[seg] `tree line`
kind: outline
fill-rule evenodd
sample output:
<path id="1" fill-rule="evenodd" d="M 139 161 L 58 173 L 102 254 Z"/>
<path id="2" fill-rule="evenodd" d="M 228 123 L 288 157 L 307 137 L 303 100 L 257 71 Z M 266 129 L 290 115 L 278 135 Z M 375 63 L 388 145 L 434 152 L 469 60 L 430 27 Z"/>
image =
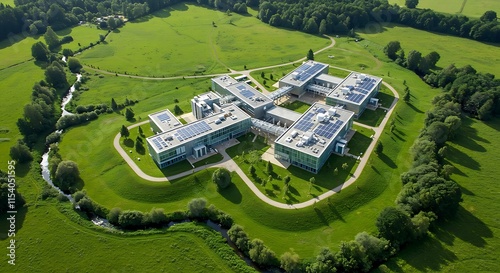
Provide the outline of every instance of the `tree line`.
<path id="1" fill-rule="evenodd" d="M 420 9 L 401 7 L 395 4 L 391 5 L 385 0 L 301 0 L 297 1 L 275 0 L 265 0 L 260 3 L 258 16 L 260 20 L 273 26 L 290 28 L 313 34 L 349 34 L 354 35 L 353 29 L 366 27 L 373 23 L 383 23 L 388 22 L 401 24 L 420 29 L 453 35 L 481 41 L 500 42 L 500 26 L 497 20 L 497 14 L 493 11 L 487 11 L 479 20 L 471 19 L 462 15 L 450 15 L 439 13 L 429 9 Z"/>
<path id="2" fill-rule="evenodd" d="M 434 51 L 425 56 L 416 50 L 411 50 L 406 58 L 405 52 L 401 47 L 399 41 L 391 41 L 384 47 L 384 53 L 398 64 L 413 71 L 423 78 L 426 83 L 434 87 L 443 88 L 451 101 L 458 104 L 462 111 L 472 116 L 482 120 L 487 120 L 495 116 L 500 115 L 500 79 L 495 79 L 495 75 L 488 73 L 478 73 L 473 67 L 469 65 L 459 68 L 452 64 L 441 70 L 436 68 L 436 64 L 440 57 L 438 53 Z"/>

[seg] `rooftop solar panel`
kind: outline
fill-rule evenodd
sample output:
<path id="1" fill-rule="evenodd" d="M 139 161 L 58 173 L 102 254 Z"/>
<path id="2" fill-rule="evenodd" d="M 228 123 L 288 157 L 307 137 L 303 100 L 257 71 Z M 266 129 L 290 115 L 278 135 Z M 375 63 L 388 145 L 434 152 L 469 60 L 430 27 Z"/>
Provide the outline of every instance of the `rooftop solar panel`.
<path id="1" fill-rule="evenodd" d="M 313 131 L 317 134 L 326 138 L 331 139 L 336 133 L 339 130 L 343 123 L 343 121 L 339 120 L 338 120 L 334 123 L 330 122 L 327 124 L 321 124 Z"/>
<path id="2" fill-rule="evenodd" d="M 170 118 L 168 114 L 164 113 L 160 114 L 156 117 L 162 122 L 165 121 L 170 120 Z"/>
<path id="3" fill-rule="evenodd" d="M 175 135 L 179 141 L 183 141 L 205 132 L 211 130 L 211 127 L 204 121 L 202 121 L 197 123 L 191 124 L 179 129 Z"/>
<path id="4" fill-rule="evenodd" d="M 246 89 L 244 89 L 244 90 L 240 92 L 244 97 L 249 98 L 253 96 L 254 95 L 253 92 L 250 91 Z"/>

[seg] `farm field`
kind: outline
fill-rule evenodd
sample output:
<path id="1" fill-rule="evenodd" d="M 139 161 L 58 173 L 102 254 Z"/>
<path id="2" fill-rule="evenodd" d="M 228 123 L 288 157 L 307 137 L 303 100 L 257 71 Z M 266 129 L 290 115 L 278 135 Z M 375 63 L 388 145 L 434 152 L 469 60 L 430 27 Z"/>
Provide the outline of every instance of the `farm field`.
<path id="1" fill-rule="evenodd" d="M 192 5 L 178 4 L 166 9 L 155 13 L 138 22 L 129 22 L 116 33 L 111 33 L 107 39 L 107 44 L 100 45 L 81 54 L 81 61 L 85 64 L 115 72 L 161 77 L 165 76 L 222 73 L 228 72 L 227 68 L 243 70 L 245 65 L 249 69 L 259 66 L 278 64 L 303 57 L 309 48 L 318 49 L 331 43 L 328 39 L 293 31 L 289 31 L 271 27 L 261 23 L 256 17 L 233 14 L 228 17 L 225 13 Z M 145 39 L 149 40 L 144 44 Z"/>
<path id="2" fill-rule="evenodd" d="M 357 31 L 360 37 L 366 39 L 360 43 L 369 48 L 379 48 L 380 52 L 391 41 L 397 40 L 401 42 L 401 46 L 405 51 L 407 55 L 410 50 L 418 50 L 424 55 L 434 51 L 438 52 L 441 57 L 437 64 L 438 67 L 444 68 L 451 64 L 461 67 L 465 65 L 469 64 L 479 71 L 485 73 L 489 73 L 500 76 L 500 67 L 496 64 L 500 63 L 500 54 L 494 54 L 494 46 L 467 39 L 428 32 L 394 24 L 382 25 L 382 31 L 375 33 L 369 33 L 362 30 Z M 386 58 L 384 54 L 377 57 Z"/>
<path id="3" fill-rule="evenodd" d="M 500 12 L 500 3 L 495 0 L 444 0 L 440 1 L 428 0 L 420 0 L 417 8 L 424 9 L 431 9 L 437 12 L 440 12 L 452 14 L 461 14 L 469 17 L 473 17 L 478 18 L 483 15 L 485 11 L 492 10 L 496 11 L 497 13 Z M 405 6 L 405 0 L 389 0 L 389 4 L 397 4 L 400 6 Z"/>
<path id="4" fill-rule="evenodd" d="M 464 121 L 463 134 L 457 135 L 456 139 L 447 144 L 450 152 L 448 164 L 452 164 L 456 169 L 452 177 L 462 188 L 464 200 L 455 218 L 449 222 L 441 223 L 438 229 L 433 231 L 432 236 L 405 249 L 399 255 L 380 267 L 376 272 L 424 272 L 429 271 L 452 272 L 497 272 L 500 243 L 500 232 L 497 214 L 500 207 L 494 194 L 500 190 L 498 183 L 494 183 L 494 178 L 499 176 L 500 172 L 497 167 L 500 163 L 498 142 L 497 140 L 500 129 L 500 118 L 484 123 L 467 118 Z"/>

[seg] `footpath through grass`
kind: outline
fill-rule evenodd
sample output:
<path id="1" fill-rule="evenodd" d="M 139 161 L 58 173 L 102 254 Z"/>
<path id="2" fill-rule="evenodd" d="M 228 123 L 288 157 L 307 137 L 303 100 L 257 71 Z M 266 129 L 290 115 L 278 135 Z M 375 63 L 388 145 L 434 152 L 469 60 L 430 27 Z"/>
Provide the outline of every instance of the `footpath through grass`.
<path id="1" fill-rule="evenodd" d="M 500 228 L 498 220 L 498 212 L 500 208 L 496 193 L 500 192 L 500 185 L 494 181 L 500 176 L 500 148 L 497 141 L 500 130 L 500 118 L 484 123 L 466 117 L 461 133 L 452 141 L 447 144 L 449 148 L 448 164 L 454 165 L 455 170 L 451 178 L 461 185 L 463 196 L 463 201 L 456 217 L 447 222 L 440 222 L 438 229 L 433 229 L 430 237 L 414 244 L 402 251 L 398 256 L 379 268 L 376 272 L 426 272 L 430 271 L 451 272 L 496 272 L 498 268 L 498 258 L 500 254 Z"/>

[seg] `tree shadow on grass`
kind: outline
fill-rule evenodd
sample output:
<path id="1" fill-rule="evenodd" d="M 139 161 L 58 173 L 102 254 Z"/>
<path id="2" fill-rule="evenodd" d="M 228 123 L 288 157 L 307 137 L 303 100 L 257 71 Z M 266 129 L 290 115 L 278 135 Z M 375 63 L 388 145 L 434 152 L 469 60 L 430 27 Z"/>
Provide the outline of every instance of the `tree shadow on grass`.
<path id="1" fill-rule="evenodd" d="M 0 232 L 0 241 L 14 239 L 16 238 L 12 238 L 8 237 L 11 224 L 9 220 L 8 219 L 11 214 L 2 214 L 2 217 L 0 217 L 0 230 L 3 232 Z M 28 207 L 21 207 L 16 209 L 15 218 L 15 232 L 18 232 L 23 226 L 27 212 L 28 212 Z"/>
<path id="2" fill-rule="evenodd" d="M 294 187 L 290 185 L 288 189 L 289 193 L 296 196 L 301 196 L 301 195 L 298 190 Z"/>
<path id="3" fill-rule="evenodd" d="M 418 113 L 424 113 L 423 111 L 417 108 L 411 103 L 407 103 L 408 106 L 413 110 Z"/>
<path id="4" fill-rule="evenodd" d="M 438 229 L 434 233 L 439 239 L 449 245 L 453 245 L 455 238 L 458 238 L 477 247 L 483 247 L 487 244 L 484 238 L 492 238 L 493 234 L 491 230 L 487 225 L 474 215 L 461 206 L 458 209 L 456 216 L 449 220 L 444 221 L 439 224 Z"/>
<path id="5" fill-rule="evenodd" d="M 285 202 L 288 204 L 294 204 L 299 202 L 299 200 L 294 197 L 290 192 L 287 192 L 286 195 Z"/>
<path id="6" fill-rule="evenodd" d="M 451 162 L 465 167 L 471 169 L 475 170 L 479 170 L 481 169 L 481 165 L 469 155 L 457 149 L 452 146 L 448 146 L 448 150 L 446 158 Z"/>
<path id="7" fill-rule="evenodd" d="M 335 207 L 334 205 L 330 203 L 330 200 L 328 200 L 328 207 L 332 213 L 335 217 L 335 218 L 340 220 L 341 221 L 345 223 L 346 222 L 345 220 Z"/>
<path id="8" fill-rule="evenodd" d="M 382 153 L 377 156 L 388 166 L 393 169 L 396 169 L 397 167 L 397 166 L 393 160 L 386 155 Z"/>
<path id="9" fill-rule="evenodd" d="M 237 186 L 233 183 L 231 183 L 229 187 L 225 189 L 220 190 L 219 193 L 227 200 L 233 203 L 234 204 L 240 204 L 242 200 L 242 195 L 240 191 Z"/>
<path id="10" fill-rule="evenodd" d="M 454 253 L 445 247 L 443 245 L 438 239 L 432 237 L 428 237 L 423 240 L 418 240 L 413 242 L 411 246 L 405 249 L 400 253 L 399 257 L 406 261 L 407 263 L 421 272 L 435 271 L 439 271 L 443 265 L 446 265 L 457 260 L 458 258 Z M 425 250 L 424 255 L 413 255 L 417 252 L 420 253 Z"/>
<path id="11" fill-rule="evenodd" d="M 31 163 L 29 163 L 19 164 L 19 163 L 15 165 L 15 173 L 16 177 L 25 177 L 29 172 L 31 168 Z"/>
<path id="12" fill-rule="evenodd" d="M 321 221 L 324 225 L 329 226 L 329 222 L 328 221 L 321 210 L 317 208 L 314 208 L 314 210 L 316 213 L 316 214 Z"/>
<path id="13" fill-rule="evenodd" d="M 273 190 L 269 189 L 265 189 L 265 193 L 267 196 L 274 197 L 274 198 L 277 197 Z"/>
<path id="14" fill-rule="evenodd" d="M 124 145 L 131 148 L 134 147 L 134 141 L 132 139 L 128 138 L 126 139 L 124 139 L 123 142 Z"/>

